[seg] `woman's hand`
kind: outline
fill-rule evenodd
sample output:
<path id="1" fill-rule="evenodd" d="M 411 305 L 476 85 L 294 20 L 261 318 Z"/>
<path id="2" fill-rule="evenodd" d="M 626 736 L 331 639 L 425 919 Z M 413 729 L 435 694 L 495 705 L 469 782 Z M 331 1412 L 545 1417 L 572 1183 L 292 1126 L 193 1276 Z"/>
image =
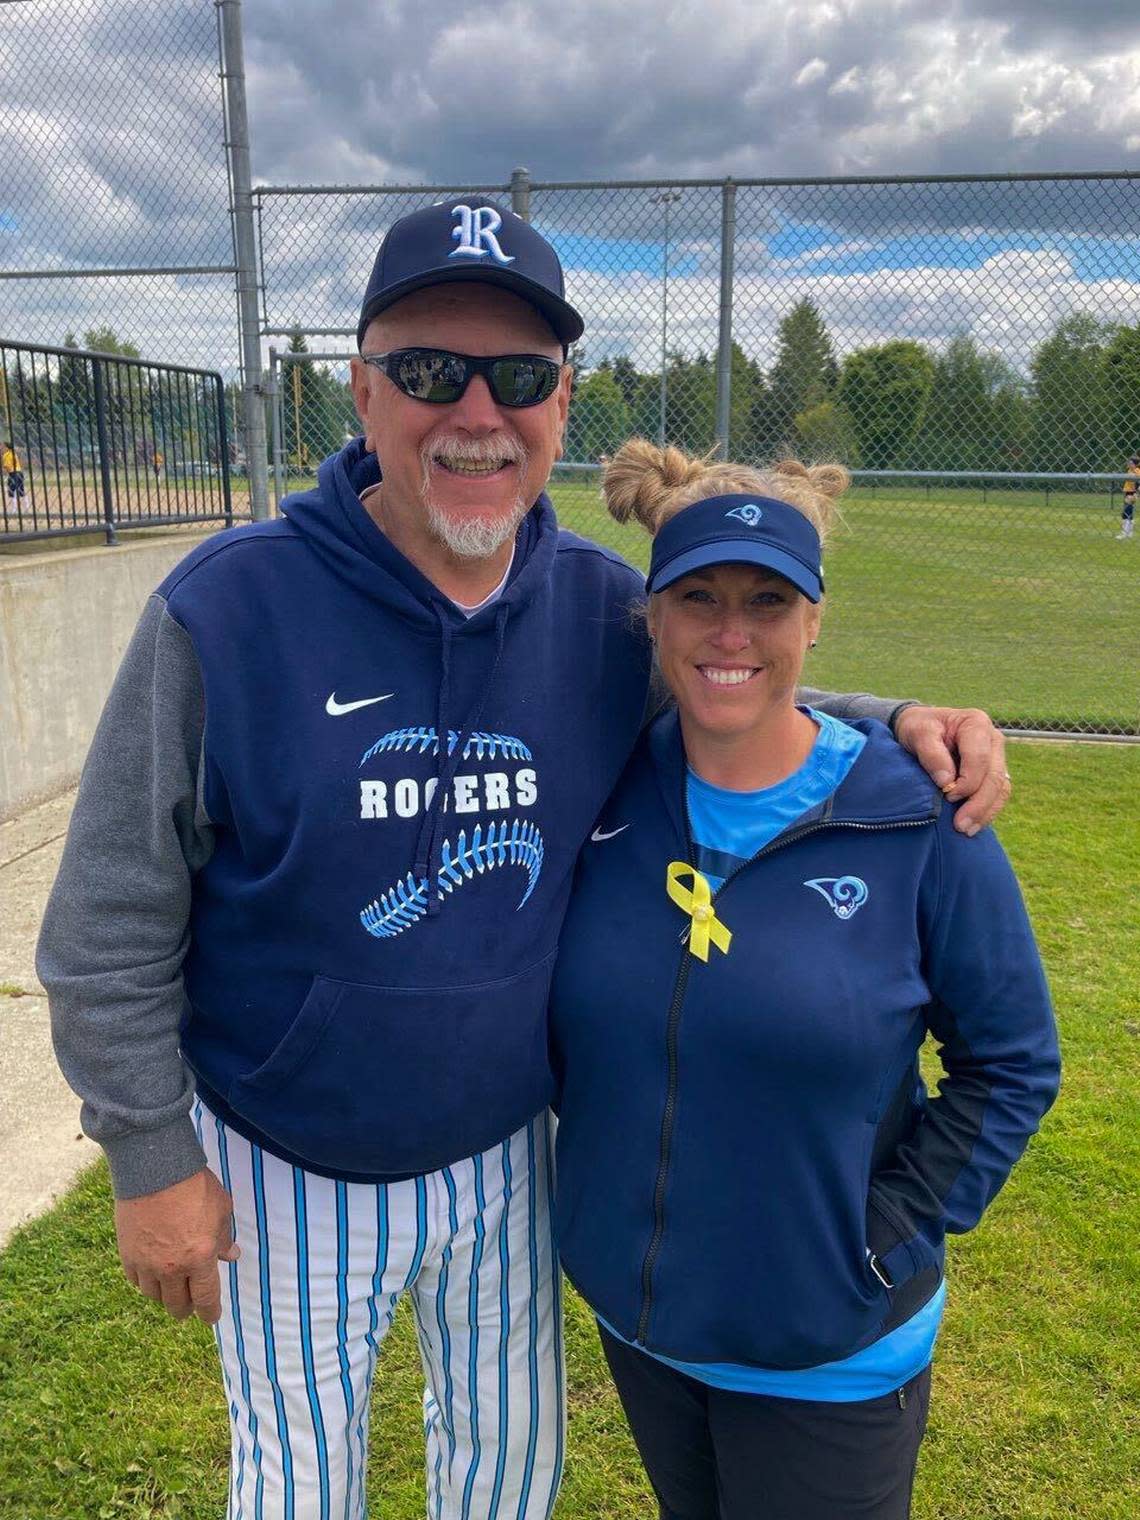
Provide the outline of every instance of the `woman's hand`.
<path id="1" fill-rule="evenodd" d="M 982 710 L 916 705 L 903 709 L 894 721 L 895 738 L 922 764 L 948 800 L 964 802 L 954 818 L 955 829 L 972 836 L 993 820 L 1005 805 L 1011 795 L 1011 781 L 1006 765 L 1004 736 Z"/>

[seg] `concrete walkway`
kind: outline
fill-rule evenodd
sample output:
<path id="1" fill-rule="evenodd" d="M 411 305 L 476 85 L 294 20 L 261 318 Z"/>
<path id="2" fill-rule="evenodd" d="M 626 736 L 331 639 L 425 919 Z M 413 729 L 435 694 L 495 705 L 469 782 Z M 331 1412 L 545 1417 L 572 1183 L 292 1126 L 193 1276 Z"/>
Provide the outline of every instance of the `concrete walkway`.
<path id="1" fill-rule="evenodd" d="M 0 1156 L 0 1248 L 16 1228 L 46 1210 L 101 1152 L 79 1132 L 79 1103 L 58 1072 L 51 1046 L 47 1000 L 34 970 L 34 951 L 40 921 L 57 868 L 75 794 L 70 792 L 0 825 Z"/>

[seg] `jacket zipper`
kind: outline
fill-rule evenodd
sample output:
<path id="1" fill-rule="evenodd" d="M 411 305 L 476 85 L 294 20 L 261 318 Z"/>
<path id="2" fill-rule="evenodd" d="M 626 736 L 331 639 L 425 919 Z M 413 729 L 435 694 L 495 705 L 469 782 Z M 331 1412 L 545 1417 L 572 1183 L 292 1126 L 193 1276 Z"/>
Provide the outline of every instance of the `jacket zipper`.
<path id="1" fill-rule="evenodd" d="M 688 944 L 684 944 L 670 1004 L 666 1034 L 667 1066 L 667 1090 L 660 1135 L 658 1165 L 653 1197 L 654 1228 L 643 1263 L 641 1277 L 642 1305 L 634 1340 L 645 1344 L 652 1304 L 652 1278 L 663 1235 L 664 1223 L 663 1204 L 668 1173 L 677 1094 L 677 1039 L 681 1012 L 688 980 L 692 956 Z M 686 860 L 693 866 L 694 852 L 688 806 L 687 777 L 683 779 L 681 797 L 686 853 Z"/>
<path id="2" fill-rule="evenodd" d="M 660 1135 L 658 1165 L 653 1197 L 654 1229 L 643 1262 L 641 1276 L 642 1305 L 635 1336 L 636 1342 L 645 1346 L 652 1306 L 652 1279 L 664 1234 L 664 1196 L 668 1177 L 678 1086 L 677 1051 L 679 1023 L 692 960 L 688 942 L 690 926 L 682 930 L 680 937 L 684 946 L 670 1004 L 666 1035 L 667 1065 L 667 1090 Z M 713 895 L 714 904 L 733 880 L 757 861 L 811 834 L 830 828 L 848 828 L 871 832 L 926 826 L 935 820 L 933 815 L 927 818 L 882 824 L 872 824 L 826 819 L 801 827 L 769 843 L 727 877 Z M 687 799 L 687 776 L 682 797 L 688 862 L 692 865 L 694 854 Z"/>

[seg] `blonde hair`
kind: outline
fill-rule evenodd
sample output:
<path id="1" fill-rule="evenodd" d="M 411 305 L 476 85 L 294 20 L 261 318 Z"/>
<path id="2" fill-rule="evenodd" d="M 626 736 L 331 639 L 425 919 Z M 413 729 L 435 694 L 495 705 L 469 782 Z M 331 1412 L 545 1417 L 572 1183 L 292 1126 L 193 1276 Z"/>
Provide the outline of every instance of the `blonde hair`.
<path id="1" fill-rule="evenodd" d="M 850 475 L 842 465 L 829 463 L 808 466 L 796 459 L 782 459 L 766 469 L 719 460 L 712 453 L 694 457 L 673 446 L 661 447 L 641 437 L 625 442 L 605 465 L 602 488 L 608 511 L 620 524 L 635 519 L 652 535 L 681 510 L 699 500 L 718 495 L 745 493 L 769 496 L 795 507 L 814 524 L 823 545 L 838 516 L 837 500 L 850 484 Z"/>

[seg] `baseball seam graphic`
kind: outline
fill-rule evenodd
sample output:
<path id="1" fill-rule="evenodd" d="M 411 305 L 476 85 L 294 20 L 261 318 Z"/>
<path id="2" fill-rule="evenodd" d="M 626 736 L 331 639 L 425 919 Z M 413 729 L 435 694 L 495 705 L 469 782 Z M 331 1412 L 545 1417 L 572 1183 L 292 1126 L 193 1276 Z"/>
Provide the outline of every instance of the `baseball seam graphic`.
<path id="1" fill-rule="evenodd" d="M 533 891 L 541 872 L 544 850 L 542 834 L 535 824 L 514 819 L 511 823 L 489 824 L 483 838 L 483 825 L 476 825 L 468 842 L 466 830 L 461 830 L 454 845 L 449 838 L 443 842 L 437 882 L 440 892 L 447 895 L 476 875 L 506 864 L 521 866 L 527 871 L 528 885 L 516 910 L 521 909 Z M 379 938 L 394 938 L 426 916 L 429 892 L 429 877 L 418 880 L 410 873 L 376 898 L 359 914 L 362 925 L 369 934 Z"/>
<path id="2" fill-rule="evenodd" d="M 434 727 L 411 727 L 391 731 L 383 735 L 363 754 L 360 766 L 379 753 L 409 752 L 439 754 L 438 734 Z M 533 756 L 529 747 L 516 737 L 497 733 L 473 732 L 464 745 L 461 758 L 465 760 L 474 755 L 476 759 L 495 758 L 531 760 Z M 459 733 L 449 729 L 447 739 L 449 756 L 458 742 Z"/>

